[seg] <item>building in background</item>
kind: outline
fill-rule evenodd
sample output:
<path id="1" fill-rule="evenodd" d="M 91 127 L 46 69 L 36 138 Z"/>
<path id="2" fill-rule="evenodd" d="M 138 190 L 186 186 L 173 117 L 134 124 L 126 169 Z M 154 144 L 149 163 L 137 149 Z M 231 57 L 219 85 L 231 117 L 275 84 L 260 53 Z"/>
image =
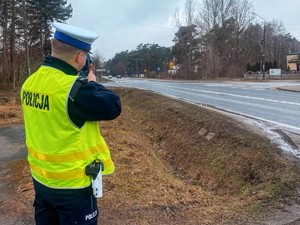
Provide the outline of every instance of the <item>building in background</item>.
<path id="1" fill-rule="evenodd" d="M 292 53 L 287 55 L 287 66 L 288 70 L 293 71 L 300 71 L 300 52 L 296 52 L 298 53 Z"/>

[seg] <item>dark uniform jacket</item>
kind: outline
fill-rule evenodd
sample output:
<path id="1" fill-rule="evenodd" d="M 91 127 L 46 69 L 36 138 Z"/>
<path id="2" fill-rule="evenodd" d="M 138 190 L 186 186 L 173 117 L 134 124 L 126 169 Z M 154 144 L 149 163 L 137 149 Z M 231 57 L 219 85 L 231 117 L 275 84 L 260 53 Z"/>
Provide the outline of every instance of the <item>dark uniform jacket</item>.
<path id="1" fill-rule="evenodd" d="M 82 121 L 93 121 L 110 120 L 114 119 L 120 115 L 121 111 L 121 102 L 119 96 L 113 92 L 107 89 L 102 85 L 93 81 L 87 82 L 87 79 L 81 86 L 75 96 L 74 101 L 74 107 L 69 108 L 69 113 L 71 118 L 77 118 Z M 45 60 L 43 65 L 52 67 L 60 70 L 67 74 L 77 76 L 78 72 L 74 67 L 59 59 L 49 56 Z"/>

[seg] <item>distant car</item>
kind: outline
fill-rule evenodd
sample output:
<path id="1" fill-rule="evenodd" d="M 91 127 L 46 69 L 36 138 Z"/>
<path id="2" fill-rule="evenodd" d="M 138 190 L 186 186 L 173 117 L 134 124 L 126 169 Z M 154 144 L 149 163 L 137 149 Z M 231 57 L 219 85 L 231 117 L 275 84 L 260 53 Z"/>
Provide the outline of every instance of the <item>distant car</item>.
<path id="1" fill-rule="evenodd" d="M 113 78 L 112 75 L 109 75 L 108 78 L 111 79 Z"/>
<path id="2" fill-rule="evenodd" d="M 121 79 L 123 77 L 121 75 L 117 75 L 117 79 Z"/>

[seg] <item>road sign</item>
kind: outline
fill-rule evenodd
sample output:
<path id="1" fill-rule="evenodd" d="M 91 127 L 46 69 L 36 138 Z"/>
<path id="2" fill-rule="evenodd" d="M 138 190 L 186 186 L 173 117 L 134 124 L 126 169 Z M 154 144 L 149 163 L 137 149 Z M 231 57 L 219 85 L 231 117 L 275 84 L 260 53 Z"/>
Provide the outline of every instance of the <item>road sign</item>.
<path id="1" fill-rule="evenodd" d="M 174 65 L 174 63 L 172 59 L 169 63 L 169 69 L 173 69 Z"/>

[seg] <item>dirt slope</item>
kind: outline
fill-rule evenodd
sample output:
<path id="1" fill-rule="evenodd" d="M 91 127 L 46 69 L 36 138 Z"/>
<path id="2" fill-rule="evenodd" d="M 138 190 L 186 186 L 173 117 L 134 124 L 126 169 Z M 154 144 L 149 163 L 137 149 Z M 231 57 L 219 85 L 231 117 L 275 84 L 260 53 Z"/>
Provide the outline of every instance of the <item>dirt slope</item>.
<path id="1" fill-rule="evenodd" d="M 285 158 L 276 147 L 270 144 L 269 140 L 252 132 L 234 120 L 209 110 L 147 92 L 131 89 L 116 89 L 122 98 L 123 106 L 122 116 L 113 121 L 100 123 L 102 133 L 110 147 L 116 166 L 115 174 L 104 178 L 104 197 L 99 199 L 100 213 L 100 219 L 99 224 L 201 224 L 247 224 L 260 224 L 259 213 L 272 207 L 279 207 L 283 204 L 294 202 L 294 193 L 299 181 L 299 170 L 295 165 L 295 161 Z M 0 192 L 1 215 L 0 224 L 7 225 L 12 221 L 17 221 L 21 224 L 33 224 L 33 210 L 31 206 L 33 199 L 33 192 L 26 159 L 2 163 L 0 169 L 7 171 L 0 174 Z M 0 105 L 0 112 L 2 124 L 20 122 L 18 105 L 6 103 Z"/>

